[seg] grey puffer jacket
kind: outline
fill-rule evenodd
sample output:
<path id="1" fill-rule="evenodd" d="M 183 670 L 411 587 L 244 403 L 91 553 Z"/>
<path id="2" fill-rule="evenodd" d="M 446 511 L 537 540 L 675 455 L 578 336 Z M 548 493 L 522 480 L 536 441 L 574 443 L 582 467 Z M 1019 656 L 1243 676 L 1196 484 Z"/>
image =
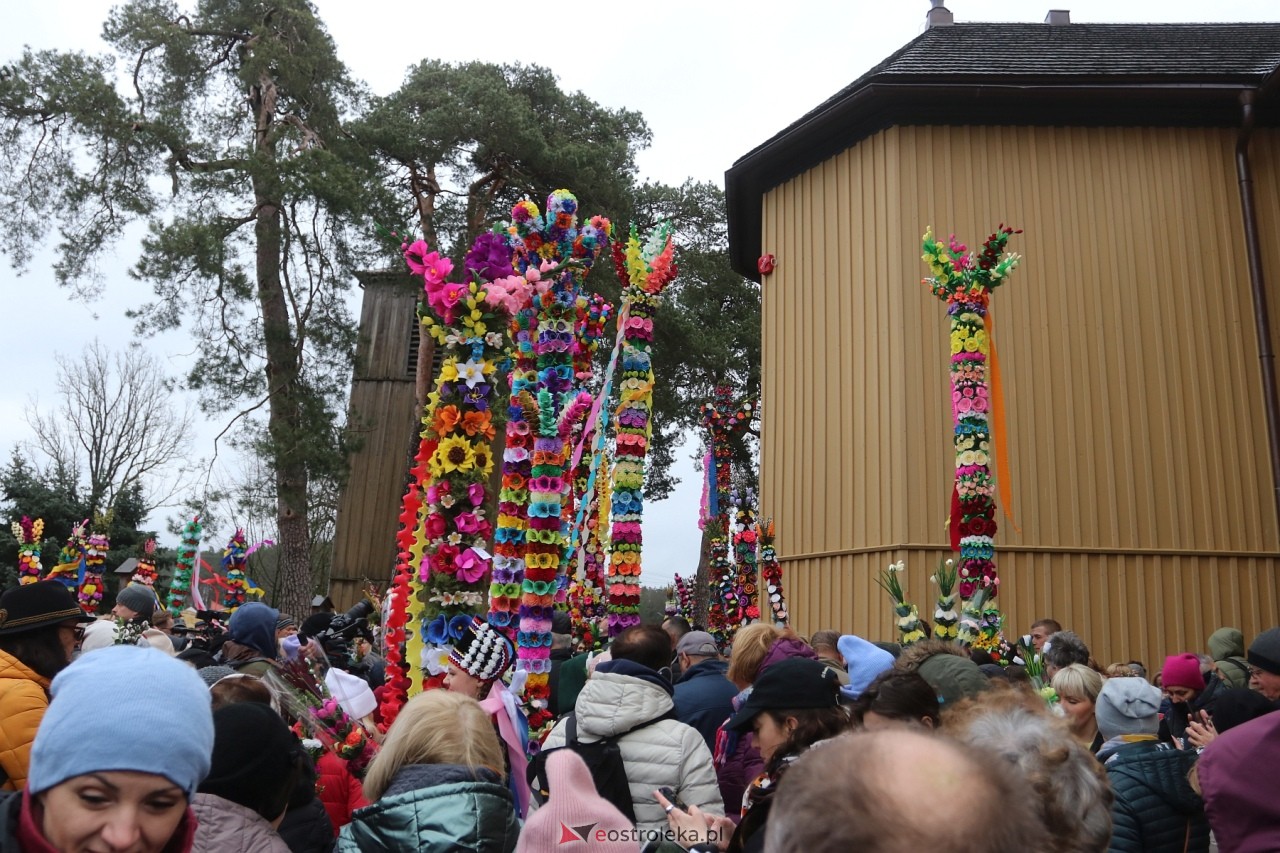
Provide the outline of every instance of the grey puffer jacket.
<path id="1" fill-rule="evenodd" d="M 191 801 L 191 808 L 198 822 L 191 853 L 224 853 L 229 850 L 244 853 L 290 853 L 289 847 L 268 822 L 252 809 L 209 793 L 197 793 Z"/>
<path id="2" fill-rule="evenodd" d="M 498 775 L 488 769 L 451 765 L 409 765 L 400 769 L 379 801 L 355 811 L 352 821 L 340 830 L 336 850 L 340 853 L 376 851 L 422 851 L 429 853 L 511 853 L 517 844 L 519 827 L 511 794 Z"/>
<path id="3" fill-rule="evenodd" d="M 674 702 L 671 692 L 650 680 L 617 672 L 605 672 L 598 669 L 589 679 L 577 699 L 575 710 L 579 740 L 587 742 L 621 735 L 618 743 L 625 767 L 639 831 L 660 831 L 668 826 L 666 814 L 654 797 L 654 791 L 663 785 L 673 788 L 685 803 L 715 815 L 724 815 L 724 809 L 710 752 L 697 730 L 674 719 L 663 719 L 627 734 L 640 725 L 674 713 Z M 547 737 L 543 749 L 565 746 L 566 741 L 566 722 L 562 719 Z"/>

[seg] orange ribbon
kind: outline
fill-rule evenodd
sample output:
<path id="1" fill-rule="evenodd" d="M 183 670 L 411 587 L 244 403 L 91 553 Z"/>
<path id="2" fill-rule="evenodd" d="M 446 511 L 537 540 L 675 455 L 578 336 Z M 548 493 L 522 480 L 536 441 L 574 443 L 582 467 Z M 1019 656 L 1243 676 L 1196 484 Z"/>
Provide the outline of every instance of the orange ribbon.
<path id="1" fill-rule="evenodd" d="M 1001 376 L 994 337 L 994 322 L 989 302 L 984 321 L 989 350 L 989 362 L 991 434 L 995 452 L 995 471 L 1001 506 L 1004 515 L 1014 527 L 1015 531 L 1021 532 L 1011 513 L 1011 477 L 1008 456 L 1007 436 L 1004 401 Z"/>

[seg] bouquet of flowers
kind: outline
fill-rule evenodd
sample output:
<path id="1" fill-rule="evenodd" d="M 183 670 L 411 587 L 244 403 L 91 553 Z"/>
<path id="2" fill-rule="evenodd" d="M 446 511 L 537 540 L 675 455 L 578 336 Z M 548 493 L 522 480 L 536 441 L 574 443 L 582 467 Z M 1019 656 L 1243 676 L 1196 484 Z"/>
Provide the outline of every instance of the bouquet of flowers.
<path id="1" fill-rule="evenodd" d="M 154 538 L 149 538 L 144 545 L 144 553 L 138 560 L 137 566 L 131 578 L 131 582 L 153 587 L 157 579 L 157 573 L 155 561 L 156 544 Z"/>
<path id="2" fill-rule="evenodd" d="M 277 664 L 265 677 L 284 707 L 310 735 L 344 761 L 354 776 L 362 780 L 379 746 L 363 725 L 350 717 L 328 688 L 325 677 L 328 670 L 327 659 L 323 650 L 315 640 L 311 640 L 296 657 Z"/>
<path id="3" fill-rule="evenodd" d="M 1020 656 L 1026 661 L 1026 671 L 1036 691 L 1056 715 L 1061 716 L 1063 712 L 1059 705 L 1059 698 L 1051 684 L 1047 682 L 1043 660 L 1041 654 L 1025 646 L 1020 642 L 1018 648 Z"/>

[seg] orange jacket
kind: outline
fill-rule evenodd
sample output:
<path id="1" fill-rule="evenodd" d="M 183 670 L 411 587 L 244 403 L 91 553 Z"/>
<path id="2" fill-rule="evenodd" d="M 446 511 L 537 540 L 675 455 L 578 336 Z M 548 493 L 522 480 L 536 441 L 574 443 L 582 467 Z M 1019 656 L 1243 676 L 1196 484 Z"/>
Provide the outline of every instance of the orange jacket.
<path id="1" fill-rule="evenodd" d="M 29 768 L 31 750 L 38 727 L 49 704 L 48 688 L 49 681 L 6 652 L 0 649 L 0 767 L 8 777 L 0 790 L 21 791 L 25 786 Z"/>

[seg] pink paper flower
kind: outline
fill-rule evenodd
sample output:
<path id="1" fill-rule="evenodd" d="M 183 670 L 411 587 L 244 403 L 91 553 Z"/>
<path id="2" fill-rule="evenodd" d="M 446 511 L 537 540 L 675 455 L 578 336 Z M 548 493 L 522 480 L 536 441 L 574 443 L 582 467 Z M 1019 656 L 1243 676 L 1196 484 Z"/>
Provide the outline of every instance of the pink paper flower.
<path id="1" fill-rule="evenodd" d="M 474 583 L 483 578 L 489 567 L 488 562 L 472 548 L 468 548 L 457 556 L 455 563 L 457 570 L 455 577 L 459 580 L 468 583 Z"/>

